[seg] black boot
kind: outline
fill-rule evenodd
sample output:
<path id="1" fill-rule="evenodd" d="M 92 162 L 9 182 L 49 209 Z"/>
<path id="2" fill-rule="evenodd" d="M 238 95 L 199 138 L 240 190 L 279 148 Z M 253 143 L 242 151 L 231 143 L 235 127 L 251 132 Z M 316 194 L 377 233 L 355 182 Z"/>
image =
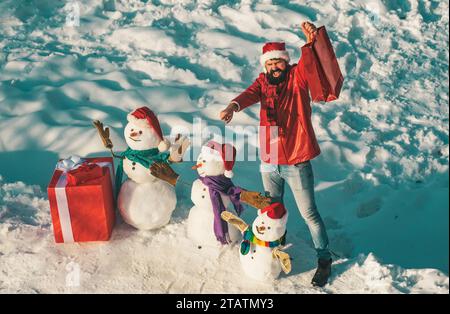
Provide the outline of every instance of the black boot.
<path id="1" fill-rule="evenodd" d="M 313 286 L 322 287 L 328 282 L 328 278 L 330 277 L 331 273 L 331 269 L 332 259 L 319 259 L 318 262 L 318 266 L 316 271 L 313 277 L 311 282 Z"/>

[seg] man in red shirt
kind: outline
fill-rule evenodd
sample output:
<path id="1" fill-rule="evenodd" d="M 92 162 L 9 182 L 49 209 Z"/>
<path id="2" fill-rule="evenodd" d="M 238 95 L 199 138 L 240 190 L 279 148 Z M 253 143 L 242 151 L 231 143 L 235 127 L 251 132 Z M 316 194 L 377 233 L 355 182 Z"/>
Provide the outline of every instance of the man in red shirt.
<path id="1" fill-rule="evenodd" d="M 238 112 L 256 103 L 261 103 L 260 120 L 260 127 L 271 130 L 260 134 L 261 169 L 263 184 L 266 192 L 275 200 L 282 201 L 286 181 L 292 191 L 301 214 L 309 228 L 318 258 L 318 266 L 311 283 L 316 286 L 324 286 L 328 281 L 331 271 L 331 257 L 327 233 L 324 224 L 315 204 L 313 171 L 310 160 L 321 153 L 312 127 L 310 99 L 308 84 L 308 66 L 309 61 L 302 57 L 297 64 L 289 64 L 290 59 L 284 43 L 266 43 L 263 48 L 263 53 L 260 60 L 264 70 L 250 87 L 238 96 L 220 113 L 220 117 L 225 123 L 229 123 L 233 117 L 234 112 Z M 301 27 L 307 39 L 307 43 L 311 43 L 315 38 L 318 29 L 311 23 L 305 22 Z M 273 130 L 277 133 L 276 140 L 276 155 L 270 154 L 270 145 L 273 145 Z M 267 149 L 262 149 L 264 144 Z"/>

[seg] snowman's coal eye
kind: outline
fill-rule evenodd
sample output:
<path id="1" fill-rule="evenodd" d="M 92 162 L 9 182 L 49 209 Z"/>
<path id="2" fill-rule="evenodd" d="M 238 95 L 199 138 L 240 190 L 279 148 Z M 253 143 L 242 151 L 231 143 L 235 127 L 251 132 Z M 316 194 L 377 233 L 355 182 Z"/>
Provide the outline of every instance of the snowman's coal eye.
<path id="1" fill-rule="evenodd" d="M 202 160 L 203 163 L 207 162 L 205 161 L 207 160 Z"/>
<path id="2" fill-rule="evenodd" d="M 269 231 L 271 228 L 272 227 L 268 227 Z"/>
<path id="3" fill-rule="evenodd" d="M 139 134 L 142 134 L 144 132 L 140 131 L 139 130 Z"/>
<path id="4" fill-rule="evenodd" d="M 131 129 L 131 132 L 135 131 L 133 130 L 135 129 Z"/>

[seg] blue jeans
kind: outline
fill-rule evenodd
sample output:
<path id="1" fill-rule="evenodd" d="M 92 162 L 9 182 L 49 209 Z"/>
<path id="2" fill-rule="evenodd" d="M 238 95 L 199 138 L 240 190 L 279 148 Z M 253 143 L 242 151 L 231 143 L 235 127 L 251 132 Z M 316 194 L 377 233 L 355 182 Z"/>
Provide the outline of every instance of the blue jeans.
<path id="1" fill-rule="evenodd" d="M 327 259 L 332 258 L 328 247 L 329 243 L 327 233 L 324 224 L 315 204 L 314 189 L 314 177 L 311 163 L 308 161 L 294 165 L 272 165 L 265 163 L 261 163 L 261 170 L 263 185 L 267 194 L 275 200 L 282 202 L 284 194 L 285 183 L 286 181 L 292 191 L 298 208 L 310 231 L 317 254 L 318 258 L 323 259 Z"/>

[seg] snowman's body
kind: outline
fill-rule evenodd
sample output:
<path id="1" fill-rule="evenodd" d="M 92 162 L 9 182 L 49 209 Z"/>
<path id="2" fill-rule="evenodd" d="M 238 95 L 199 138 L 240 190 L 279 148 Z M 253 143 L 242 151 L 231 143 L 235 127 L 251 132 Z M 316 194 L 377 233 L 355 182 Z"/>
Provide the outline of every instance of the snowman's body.
<path id="1" fill-rule="evenodd" d="M 272 247 L 251 243 L 247 254 L 243 254 L 240 250 L 240 260 L 243 270 L 250 278 L 261 281 L 271 281 L 277 278 L 282 270 L 280 263 L 272 253 L 275 247 Z M 251 227 L 252 232 L 259 240 L 268 242 L 279 241 L 285 236 L 286 230 L 286 224 L 288 215 L 286 211 L 281 218 L 274 219 L 269 217 L 266 213 L 262 213 L 258 210 L 258 215 Z"/>
<path id="2" fill-rule="evenodd" d="M 214 232 L 214 211 L 208 187 L 198 178 L 193 184 L 191 192 L 191 198 L 194 205 L 189 212 L 187 233 L 189 238 L 198 246 L 219 246 L 220 242 L 218 241 Z M 222 157 L 213 150 L 204 146 L 197 160 L 197 165 L 192 168 L 197 169 L 200 177 L 225 175 L 226 171 L 223 162 Z M 229 239 L 231 243 L 236 243 L 240 241 L 241 235 L 239 231 L 235 229 L 232 225 L 228 224 L 228 229 Z M 225 208 L 233 208 L 230 197 L 221 193 L 221 198 Z"/>
<path id="3" fill-rule="evenodd" d="M 210 196 L 208 187 L 198 179 L 194 181 L 191 192 L 191 199 L 194 204 L 189 213 L 188 220 L 188 236 L 196 245 L 200 246 L 204 245 L 211 246 L 215 246 L 220 244 L 217 240 L 213 230 L 214 216 L 212 202 Z M 241 238 L 240 232 L 229 224 L 228 229 L 230 240 L 233 243 L 237 243 Z M 231 202 L 228 196 L 221 194 L 222 201 L 225 207 L 230 207 Z"/>
<path id="4" fill-rule="evenodd" d="M 123 218 L 127 223 L 138 229 L 145 230 L 149 230 L 161 227 L 168 223 L 176 206 L 176 196 L 174 187 L 166 182 L 155 177 L 150 172 L 150 170 L 138 163 L 125 158 L 123 161 L 123 169 L 128 178 L 122 185 L 118 197 L 118 207 Z M 128 117 L 129 122 L 125 128 L 124 133 L 126 141 L 129 147 L 134 150 L 147 150 L 153 148 L 157 148 L 161 140 L 153 130 L 147 127 L 138 120 Z"/>
<path id="5" fill-rule="evenodd" d="M 263 281 L 270 281 L 274 280 L 278 277 L 282 270 L 280 264 L 277 259 L 273 257 L 272 252 L 273 248 L 265 247 L 253 244 L 251 244 L 249 252 L 245 255 L 240 253 L 240 261 L 243 269 L 248 276 L 256 280 Z"/>
<path id="6" fill-rule="evenodd" d="M 128 178 L 129 179 L 137 183 L 145 183 L 161 181 L 157 178 L 152 175 L 151 176 L 150 170 L 145 168 L 145 167 L 138 163 L 132 161 L 127 158 L 125 158 L 123 162 L 124 171 Z"/>
<path id="7" fill-rule="evenodd" d="M 124 163 L 124 171 L 129 178 L 123 183 L 118 196 L 118 206 L 124 221 L 138 229 L 145 230 L 149 230 L 159 228 L 167 224 L 170 220 L 172 213 L 176 206 L 176 196 L 174 187 L 166 182 L 152 176 L 149 170 L 140 165 L 125 158 Z"/>

